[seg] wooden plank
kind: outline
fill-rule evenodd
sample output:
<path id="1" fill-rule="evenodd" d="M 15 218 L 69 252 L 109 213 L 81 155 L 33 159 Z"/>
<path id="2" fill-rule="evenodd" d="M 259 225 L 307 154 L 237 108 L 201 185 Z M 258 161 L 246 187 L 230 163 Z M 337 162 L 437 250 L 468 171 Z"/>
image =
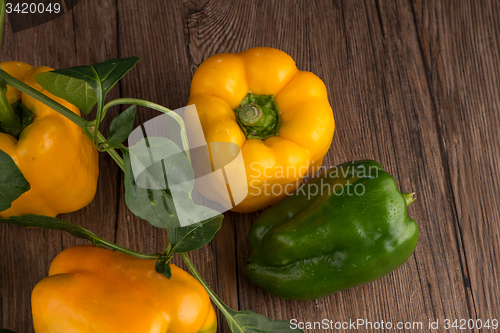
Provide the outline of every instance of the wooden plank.
<path id="1" fill-rule="evenodd" d="M 380 131 L 384 138 L 377 144 L 383 147 L 391 140 L 394 144 L 390 163 L 402 190 L 409 189 L 416 192 L 418 200 L 414 206 L 409 208 L 410 215 L 419 223 L 420 233 L 420 241 L 414 256 L 415 271 L 399 281 L 394 302 L 399 305 L 385 310 L 398 321 L 415 320 L 425 322 L 429 319 L 460 318 L 470 318 L 470 311 L 465 305 L 472 295 L 466 291 L 460 272 L 460 260 L 463 250 L 456 241 L 455 234 L 453 209 L 447 202 L 449 195 L 439 150 L 440 132 L 439 125 L 434 121 L 435 111 L 431 107 L 431 92 L 426 85 L 424 68 L 419 54 L 415 28 L 412 18 L 411 8 L 407 2 L 399 1 L 393 7 L 367 1 L 370 25 L 373 53 L 377 66 L 377 76 L 383 79 L 374 84 L 384 92 L 381 100 L 375 101 L 374 105 L 383 105 L 381 114 L 386 114 L 390 127 Z M 399 277 L 398 271 L 393 275 Z"/>
<path id="2" fill-rule="evenodd" d="M 433 92 L 431 104 L 436 111 L 436 121 L 439 125 L 442 135 L 440 146 L 443 164 L 446 169 L 445 180 L 449 189 L 449 203 L 453 209 L 455 224 L 455 236 L 463 249 L 460 260 L 463 282 L 471 296 L 467 301 L 471 317 L 484 320 L 498 316 L 500 306 L 499 297 L 500 292 L 499 277 L 500 258 L 499 254 L 500 216 L 498 208 L 500 170 L 497 162 L 500 155 L 500 138 L 498 130 L 500 123 L 500 78 L 499 35 L 500 4 L 495 1 L 462 1 L 451 7 L 445 2 L 412 1 L 412 8 L 419 35 L 419 45 L 427 75 L 427 84 Z"/>

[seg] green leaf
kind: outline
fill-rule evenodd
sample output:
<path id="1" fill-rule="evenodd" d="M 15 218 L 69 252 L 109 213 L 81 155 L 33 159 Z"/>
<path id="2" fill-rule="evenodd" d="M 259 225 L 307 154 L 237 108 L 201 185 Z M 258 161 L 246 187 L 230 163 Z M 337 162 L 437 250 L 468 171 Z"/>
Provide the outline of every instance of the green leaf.
<path id="1" fill-rule="evenodd" d="M 59 97 L 76 106 L 86 114 L 90 113 L 90 112 L 97 101 L 96 94 L 91 87 L 85 80 L 65 75 L 53 71 L 51 72 L 46 72 L 40 73 L 35 76 L 35 80 L 45 89 L 54 95 Z"/>
<path id="2" fill-rule="evenodd" d="M 187 252 L 195 250 L 207 244 L 214 236 L 221 227 L 223 216 L 217 212 L 206 207 L 195 205 L 191 197 L 194 175 L 189 161 L 176 144 L 167 138 L 151 137 L 142 140 L 127 150 L 123 148 L 123 156 L 125 164 L 125 200 L 128 207 L 135 215 L 147 221 L 156 227 L 168 229 L 169 239 L 172 246 L 172 252 Z"/>
<path id="3" fill-rule="evenodd" d="M 175 228 L 197 223 L 202 221 L 191 197 L 194 175 L 189 161 L 174 142 L 165 138 L 152 137 L 140 141 L 128 149 L 122 149 L 125 166 L 125 200 L 128 207 L 135 215 L 147 221 L 158 228 Z"/>
<path id="4" fill-rule="evenodd" d="M 133 129 L 133 124 L 136 112 L 137 105 L 133 105 L 113 119 L 110 126 L 110 133 L 108 139 L 108 145 L 114 146 L 120 144 L 128 138 Z"/>
<path id="5" fill-rule="evenodd" d="M 96 142 L 96 136 L 99 128 L 99 124 L 101 120 L 104 102 L 107 94 L 114 86 L 128 71 L 132 69 L 139 60 L 137 56 L 120 59 L 111 59 L 97 64 L 73 67 L 64 69 L 58 69 L 51 72 L 73 78 L 78 80 L 82 80 L 94 90 L 97 107 L 97 112 L 95 124 L 96 131 L 94 133 L 94 142 Z M 87 88 L 82 87 L 79 91 L 73 91 L 73 100 L 83 101 L 88 97 Z M 59 89 L 55 95 L 59 97 L 62 92 Z M 85 104 L 85 110 L 89 110 L 89 106 Z"/>
<path id="6" fill-rule="evenodd" d="M 225 314 L 228 325 L 233 333 L 263 333 L 267 332 L 271 333 L 302 332 L 304 331 L 300 329 L 292 329 L 289 321 L 281 320 L 274 320 L 260 314 L 257 314 L 249 310 L 241 311 L 235 311 L 223 304 L 227 313 L 223 313 Z"/>
<path id="7" fill-rule="evenodd" d="M 89 65 L 85 65 L 83 66 L 78 66 L 69 68 L 59 69 L 55 70 L 49 73 L 65 76 L 72 78 L 83 81 L 93 89 L 96 96 L 96 101 L 98 101 L 98 96 L 102 96 L 101 82 L 99 77 L 93 66 Z M 81 94 L 79 95 L 87 94 L 87 89 L 82 89 L 74 92 Z M 41 82 L 39 82 L 42 86 L 50 92 Z M 53 93 L 55 95 L 62 98 L 63 97 Z M 80 98 L 83 99 L 82 95 Z"/>
<path id="8" fill-rule="evenodd" d="M 7 223 L 11 223 L 26 227 L 42 228 L 54 230 L 63 230 L 78 238 L 88 240 L 97 246 L 104 246 L 132 256 L 144 259 L 157 259 L 160 255 L 150 254 L 146 254 L 134 251 L 105 240 L 99 237 L 90 231 L 86 229 L 62 220 L 48 216 L 38 215 L 31 215 L 13 216 L 6 218 L 0 218 L 0 222 Z"/>
<path id="9" fill-rule="evenodd" d="M 1 150 L 0 151 L 0 212 L 6 210 L 11 207 L 12 202 L 19 198 L 22 194 L 30 189 L 30 185 L 21 172 L 12 158 L 6 153 Z"/>
<path id="10" fill-rule="evenodd" d="M 194 185 L 194 173 L 190 163 L 186 156 L 172 140 L 162 137 L 146 137 L 128 149 L 133 158 L 132 163 L 133 170 L 141 186 L 147 188 L 175 190 L 174 187 L 178 187 L 185 192 L 192 192 Z M 192 208 L 194 211 L 194 204 Z"/>
<path id="11" fill-rule="evenodd" d="M 164 228 L 170 225 L 176 226 L 179 224 L 174 203 L 170 194 L 166 194 L 164 190 L 158 190 L 148 189 L 138 185 L 132 169 L 132 158 L 128 151 L 123 149 L 123 158 L 125 166 L 125 201 L 128 208 L 137 216 L 147 221 L 154 226 L 160 228 Z"/>
<path id="12" fill-rule="evenodd" d="M 161 256 L 160 256 L 156 262 L 155 267 L 156 272 L 160 274 L 162 274 L 169 279 L 171 278 L 172 274 L 170 263 L 171 257 Z"/>
<path id="13" fill-rule="evenodd" d="M 201 223 L 189 226 L 168 229 L 168 234 L 170 243 L 172 246 L 172 252 L 180 253 L 193 251 L 200 248 L 209 243 L 220 229 L 222 225 L 222 221 L 224 216 L 206 207 L 197 205 L 196 208 L 202 221 Z"/>
<path id="14" fill-rule="evenodd" d="M 54 70 L 50 73 L 60 74 L 69 77 L 85 81 L 94 90 L 96 97 L 98 103 L 101 95 L 104 101 L 106 95 L 113 87 L 128 71 L 132 69 L 139 60 L 139 57 L 127 57 L 129 58 L 117 59 L 112 59 L 96 64 Z M 78 94 L 82 94 L 86 93 L 86 89 L 81 89 Z"/>
<path id="15" fill-rule="evenodd" d="M 98 75 L 101 82 L 102 90 L 106 93 L 111 90 L 118 81 L 129 71 L 136 65 L 140 58 L 137 57 L 130 57 L 126 58 L 118 59 L 113 59 L 105 61 L 104 62 L 92 65 Z"/>

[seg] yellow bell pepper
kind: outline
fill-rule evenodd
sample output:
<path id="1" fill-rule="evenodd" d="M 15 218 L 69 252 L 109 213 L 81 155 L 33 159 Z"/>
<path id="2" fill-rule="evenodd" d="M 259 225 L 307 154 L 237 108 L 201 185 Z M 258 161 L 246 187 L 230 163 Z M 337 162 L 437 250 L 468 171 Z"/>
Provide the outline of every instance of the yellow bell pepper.
<path id="1" fill-rule="evenodd" d="M 168 279 L 155 271 L 155 261 L 136 258 L 125 254 L 91 246 L 76 246 L 64 250 L 53 260 L 49 272 L 49 276 L 38 283 L 32 291 L 32 309 L 34 329 L 36 333 L 201 333 L 212 333 L 216 331 L 217 325 L 216 316 L 206 291 L 196 279 L 180 268 L 172 264 L 172 277 Z"/>
<path id="2" fill-rule="evenodd" d="M 31 124 L 24 129 L 17 138 L 9 134 L 0 133 L 0 149 L 10 155 L 32 187 L 12 203 L 12 207 L 0 213 L 0 217 L 4 218 L 15 215 L 34 214 L 54 216 L 60 213 L 72 212 L 82 208 L 91 202 L 96 192 L 98 173 L 98 152 L 90 141 L 78 126 L 54 110 L 30 96 L 8 85 L 6 94 L 1 96 L 4 102 L 0 112 L 5 116 L 9 115 L 6 109 L 16 102 L 21 102 L 23 106 L 32 112 L 34 116 Z M 21 62 L 10 61 L 1 63 L 1 68 L 14 77 L 58 102 L 78 115 L 81 115 L 78 108 L 44 90 L 34 79 L 35 74 L 53 70 L 48 67 L 34 67 Z"/>
<path id="3" fill-rule="evenodd" d="M 240 147 L 244 163 L 248 193 L 232 210 L 238 212 L 252 212 L 273 204 L 295 190 L 304 176 L 314 174 L 322 164 L 323 159 L 331 144 L 335 128 L 332 110 L 328 100 L 326 88 L 322 80 L 312 73 L 298 70 L 294 61 L 290 56 L 280 50 L 263 47 L 257 47 L 235 54 L 217 54 L 204 61 L 198 68 L 193 77 L 188 105 L 195 105 L 204 135 L 209 147 L 212 161 L 217 149 L 216 145 L 210 146 L 210 142 L 230 142 Z M 196 188 L 207 198 L 218 198 L 235 189 L 206 184 Z"/>

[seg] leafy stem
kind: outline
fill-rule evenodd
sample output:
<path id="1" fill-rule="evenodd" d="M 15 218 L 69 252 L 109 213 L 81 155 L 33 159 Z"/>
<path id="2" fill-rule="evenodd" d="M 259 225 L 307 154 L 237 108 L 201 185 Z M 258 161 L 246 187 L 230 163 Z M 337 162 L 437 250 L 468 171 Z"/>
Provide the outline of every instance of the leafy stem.
<path id="1" fill-rule="evenodd" d="M 277 333 L 304 332 L 300 329 L 291 329 L 289 321 L 281 320 L 274 320 L 267 317 L 248 310 L 242 311 L 234 311 L 225 304 L 222 301 L 209 287 L 203 279 L 189 258 L 186 253 L 180 253 L 181 257 L 193 276 L 199 281 L 206 290 L 210 298 L 225 316 L 229 327 L 233 333 Z"/>
<path id="2" fill-rule="evenodd" d="M 142 259 L 152 259 L 157 260 L 160 256 L 160 254 L 152 254 L 144 253 L 132 250 L 101 238 L 97 238 L 99 239 L 95 241 L 91 241 L 95 244 L 96 241 L 99 244 L 107 247 L 114 250 Z"/>
<path id="3" fill-rule="evenodd" d="M 125 171 L 125 165 L 124 161 L 114 148 L 109 146 L 106 142 L 106 140 L 104 136 L 103 136 L 101 132 L 97 131 L 97 135 L 98 141 L 106 151 L 112 158 L 115 161 L 122 171 Z"/>
<path id="4" fill-rule="evenodd" d="M 99 90 L 95 90 L 97 99 L 97 115 L 96 115 L 94 131 L 92 141 L 95 146 L 98 142 L 98 140 L 99 126 L 102 119 L 101 116 L 102 111 L 104 102 L 101 89 L 97 89 Z"/>
<path id="5" fill-rule="evenodd" d="M 170 242 L 169 241 L 165 249 L 161 254 L 167 256 L 173 255 L 172 254 L 172 247 Z"/>
<path id="6" fill-rule="evenodd" d="M 53 109 L 80 127 L 85 135 L 92 141 L 95 133 L 97 140 L 97 142 L 103 146 L 103 148 L 108 148 L 105 137 L 97 129 L 97 125 L 92 121 L 87 121 L 62 105 L 19 80 L 13 77 L 4 71 L 0 69 L 0 79 L 4 81 L 7 84 L 35 98 Z M 124 169 L 124 161 L 114 149 L 108 149 L 108 153 L 123 171 Z"/>
<path id="7" fill-rule="evenodd" d="M 159 111 L 170 116 L 179 124 L 181 137 L 184 150 L 189 161 L 191 160 L 189 149 L 189 145 L 186 131 L 186 127 L 184 121 L 180 115 L 174 112 L 170 109 L 158 104 L 144 100 L 131 98 L 120 98 L 111 101 L 106 104 L 103 108 L 102 113 L 102 118 L 104 118 L 109 108 L 114 106 L 126 104 L 133 105 L 142 106 Z"/>
<path id="8" fill-rule="evenodd" d="M 92 140 L 91 132 L 90 128 L 94 125 L 93 122 L 89 122 L 57 102 L 33 88 L 19 80 L 15 78 L 3 70 L 0 69 L 0 80 L 4 82 L 4 83 L 33 97 L 55 110 L 73 122 L 77 125 L 82 128 L 83 132 Z"/>
<path id="9" fill-rule="evenodd" d="M 0 219 L 0 222 L 9 223 L 13 223 L 25 227 L 36 228 L 40 227 L 41 228 L 56 230 L 62 230 L 67 232 L 78 238 L 89 240 L 96 246 L 104 246 L 135 257 L 145 259 L 158 259 L 161 254 L 148 254 L 135 251 L 106 240 L 97 236 L 97 235 L 86 229 L 65 221 L 53 217 L 37 215 L 24 215 L 22 216 L 13 216 L 4 219 Z"/>
<path id="10" fill-rule="evenodd" d="M 231 313 L 227 310 L 227 306 L 225 304 L 211 289 L 205 281 L 190 259 L 187 253 L 181 253 L 179 254 L 191 273 L 202 285 L 206 290 L 208 294 L 211 299 L 216 305 L 224 315 L 228 321 L 232 318 Z M 240 332 L 243 332 L 242 328 Z"/>

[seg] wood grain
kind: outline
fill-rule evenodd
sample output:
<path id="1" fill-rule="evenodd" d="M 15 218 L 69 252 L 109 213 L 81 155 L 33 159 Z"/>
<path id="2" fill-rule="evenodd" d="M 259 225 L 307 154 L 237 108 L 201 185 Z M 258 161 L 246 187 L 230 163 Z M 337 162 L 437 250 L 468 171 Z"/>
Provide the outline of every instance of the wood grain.
<path id="1" fill-rule="evenodd" d="M 110 58 L 137 55 L 142 59 L 114 90 L 110 98 L 131 97 L 146 99 L 174 109 L 184 106 L 188 98 L 191 77 L 199 64 L 210 55 L 221 52 L 238 52 L 254 46 L 268 46 L 281 49 L 292 56 L 300 69 L 314 72 L 325 81 L 336 120 L 336 134 L 324 163 L 329 167 L 348 160 L 370 158 L 379 161 L 396 179 L 402 191 L 415 191 L 418 199 L 407 211 L 419 223 L 420 239 L 414 255 L 399 269 L 378 281 L 318 300 L 303 302 L 283 300 L 269 295 L 251 283 L 242 271 L 250 251 L 247 236 L 251 224 L 262 212 L 248 214 L 226 213 L 223 227 L 210 244 L 190 255 L 199 270 L 219 296 L 233 309 L 249 309 L 277 319 L 307 321 L 363 319 L 396 323 L 410 321 L 422 321 L 424 330 L 410 329 L 406 332 L 427 331 L 428 320 L 461 319 L 499 319 L 500 219 L 500 169 L 498 165 L 500 154 L 500 4 L 495 1 L 440 1 L 418 0 L 374 1 L 170 1 L 137 2 L 132 0 L 100 1 L 81 0 L 72 11 L 49 23 L 14 34 L 9 27 L 5 28 L 0 58 L 59 68 L 102 61 Z M 0 224 L 0 326 L 20 332 L 32 332 L 30 293 L 34 285 L 46 275 L 51 261 L 62 249 L 84 242 L 59 232 L 24 229 L 16 226 Z M 131 214 L 125 206 L 121 173 L 110 158 L 102 154 L 98 194 L 90 205 L 77 213 L 63 214 L 61 218 L 89 229 L 105 238 L 139 251 L 156 252 L 163 250 L 167 235 Z M 156 116 L 153 112 L 139 108 L 137 125 Z M 111 118 L 121 110 L 113 110 L 102 127 L 105 132 Z M 219 332 L 229 332 L 227 325 L 222 324 Z M 321 328 L 306 332 L 325 332 Z M 355 332 L 372 332 L 368 328 Z M 184 267 L 177 257 L 174 262 Z"/>

